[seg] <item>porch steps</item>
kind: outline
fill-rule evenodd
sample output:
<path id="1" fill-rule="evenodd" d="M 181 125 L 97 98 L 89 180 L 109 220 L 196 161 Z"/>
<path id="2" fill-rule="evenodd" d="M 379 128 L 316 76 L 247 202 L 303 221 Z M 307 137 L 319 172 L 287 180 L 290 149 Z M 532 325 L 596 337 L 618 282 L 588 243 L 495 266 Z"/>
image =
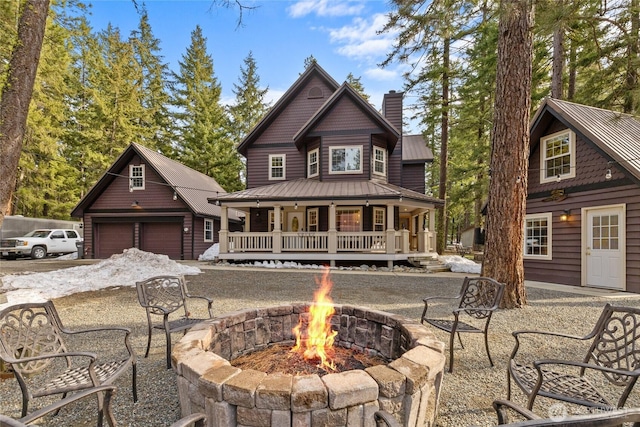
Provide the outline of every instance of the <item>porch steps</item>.
<path id="1" fill-rule="evenodd" d="M 450 271 L 450 268 L 446 266 L 438 260 L 438 254 L 426 254 L 424 255 L 416 256 L 408 258 L 408 262 L 412 264 L 413 266 L 425 269 L 430 273 L 445 272 Z"/>

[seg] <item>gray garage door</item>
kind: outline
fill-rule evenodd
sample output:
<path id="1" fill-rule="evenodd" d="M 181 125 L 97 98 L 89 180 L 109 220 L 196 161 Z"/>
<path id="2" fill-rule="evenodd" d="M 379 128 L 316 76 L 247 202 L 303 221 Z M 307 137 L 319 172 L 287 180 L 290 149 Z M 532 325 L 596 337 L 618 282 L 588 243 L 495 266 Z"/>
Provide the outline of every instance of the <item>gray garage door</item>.
<path id="1" fill-rule="evenodd" d="M 112 255 L 122 253 L 124 249 L 133 248 L 134 230 L 134 223 L 99 223 L 94 225 L 95 235 L 95 258 L 102 259 L 108 258 Z"/>
<path id="2" fill-rule="evenodd" d="M 174 222 L 151 222 L 141 224 L 140 249 L 144 251 L 149 252 L 168 255 L 172 259 L 181 259 L 182 249 L 182 224 Z"/>

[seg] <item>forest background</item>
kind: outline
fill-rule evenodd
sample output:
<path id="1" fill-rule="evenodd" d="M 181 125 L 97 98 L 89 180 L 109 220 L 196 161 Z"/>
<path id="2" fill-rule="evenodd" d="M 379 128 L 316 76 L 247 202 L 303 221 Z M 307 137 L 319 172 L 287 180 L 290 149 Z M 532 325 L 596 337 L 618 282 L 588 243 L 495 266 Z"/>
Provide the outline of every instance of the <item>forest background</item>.
<path id="1" fill-rule="evenodd" d="M 93 30 L 88 23 L 85 4 L 74 0 L 57 0 L 51 7 L 28 119 L 11 214 L 66 219 L 73 208 L 130 142 L 141 143 L 216 179 L 228 192 L 244 188 L 244 164 L 235 147 L 271 106 L 265 100 L 268 89 L 260 84 L 259 66 L 250 52 L 246 57 L 233 90 L 235 101 L 224 106 L 212 56 L 206 49 L 206 40 L 198 26 L 191 33 L 191 41 L 175 71 L 162 61 L 161 42 L 154 35 L 143 5 L 139 9 L 139 28 L 124 36 L 116 26 Z M 489 163 L 495 87 L 499 13 L 497 2 L 483 1 L 392 1 L 386 31 L 397 31 L 396 43 L 382 67 L 396 60 L 410 65 L 404 90 L 414 95 L 411 107 L 436 158 L 425 176 L 428 194 L 447 199 L 446 209 L 441 214 L 444 234 L 455 238 L 464 227 L 482 225 L 481 209 L 488 195 Z M 609 0 L 553 1 L 536 0 L 531 110 L 547 96 L 632 114 L 639 114 L 640 0 Z M 19 2 L 0 2 L 0 41 L 0 62 L 5 68 L 16 40 Z M 346 79 L 366 98 L 367 94 L 358 77 L 349 74 Z M 313 51 L 300 68 L 300 73 L 313 59 Z M 6 80 L 5 69 L 0 74 L 0 89 Z"/>

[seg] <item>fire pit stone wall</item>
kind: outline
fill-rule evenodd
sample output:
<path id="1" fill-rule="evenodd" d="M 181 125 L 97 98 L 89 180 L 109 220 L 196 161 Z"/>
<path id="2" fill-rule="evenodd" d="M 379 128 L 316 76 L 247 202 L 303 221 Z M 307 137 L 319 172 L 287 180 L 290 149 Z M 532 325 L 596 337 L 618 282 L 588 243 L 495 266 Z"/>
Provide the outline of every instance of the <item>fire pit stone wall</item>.
<path id="1" fill-rule="evenodd" d="M 269 374 L 251 369 L 240 369 L 231 365 L 230 360 L 276 343 L 290 345 L 295 343 L 292 331 L 300 316 L 308 315 L 309 304 L 294 304 L 275 307 L 244 310 L 196 325 L 177 343 L 172 354 L 173 367 L 176 373 L 182 415 L 205 411 L 209 427 L 257 427 L 374 426 L 373 413 L 381 408 L 392 414 L 404 427 L 435 426 L 441 384 L 445 365 L 444 344 L 436 339 L 433 333 L 417 321 L 389 313 L 350 305 L 333 305 L 336 312 L 332 318 L 332 326 L 337 332 L 336 345 L 386 359 L 388 364 L 319 376 L 315 374 L 309 375 Z"/>

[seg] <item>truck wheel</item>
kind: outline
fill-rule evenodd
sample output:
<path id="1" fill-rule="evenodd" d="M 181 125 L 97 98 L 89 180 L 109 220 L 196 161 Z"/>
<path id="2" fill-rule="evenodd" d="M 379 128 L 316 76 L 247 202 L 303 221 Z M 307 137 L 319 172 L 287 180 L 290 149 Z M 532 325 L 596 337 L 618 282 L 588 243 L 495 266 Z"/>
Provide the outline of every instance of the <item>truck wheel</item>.
<path id="1" fill-rule="evenodd" d="M 37 246 L 32 249 L 31 254 L 31 258 L 36 259 L 41 259 L 45 258 L 47 253 L 45 248 L 41 246 Z"/>

